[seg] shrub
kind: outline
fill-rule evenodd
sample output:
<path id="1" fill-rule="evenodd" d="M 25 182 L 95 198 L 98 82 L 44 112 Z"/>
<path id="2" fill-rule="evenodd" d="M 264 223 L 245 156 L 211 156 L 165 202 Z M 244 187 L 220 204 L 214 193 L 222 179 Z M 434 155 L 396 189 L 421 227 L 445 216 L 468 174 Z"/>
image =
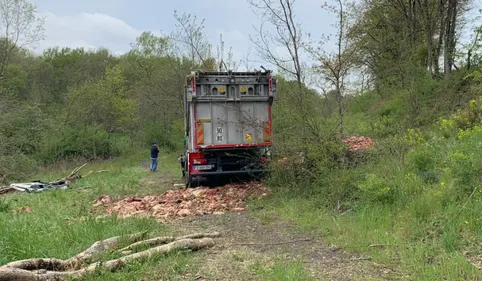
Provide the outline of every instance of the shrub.
<path id="1" fill-rule="evenodd" d="M 50 132 L 44 136 L 42 146 L 38 154 L 39 159 L 45 163 L 53 163 L 61 159 L 84 158 L 90 159 L 103 158 L 108 158 L 114 156 L 118 156 L 119 152 L 114 145 L 114 139 L 100 126 L 72 126 L 66 128 L 64 131 L 56 134 Z"/>
<path id="2" fill-rule="evenodd" d="M 358 189 L 362 192 L 362 199 L 368 201 L 384 203 L 389 203 L 393 202 L 393 198 L 394 192 L 393 188 L 390 184 L 389 180 L 388 180 L 377 175 L 372 173 L 366 175 L 364 180 L 357 185 Z"/>
<path id="3" fill-rule="evenodd" d="M 156 122 L 150 122 L 145 125 L 141 132 L 141 137 L 140 141 L 146 145 L 150 145 L 155 140 L 161 148 L 162 147 L 172 150 L 180 149 L 184 147 L 184 142 L 183 121 L 178 121 L 171 124 L 164 124 Z"/>
<path id="4" fill-rule="evenodd" d="M 26 180 L 38 171 L 38 163 L 34 159 L 23 154 L 20 153 L 15 155 L 0 156 L 0 174 L 4 175 L 7 182 L 19 181 Z"/>
<path id="5" fill-rule="evenodd" d="M 437 154 L 429 145 L 425 145 L 417 149 L 410 151 L 407 156 L 408 160 L 408 164 L 411 170 L 421 177 L 426 183 L 434 183 L 438 181 L 438 176 L 435 170 L 437 158 Z"/>

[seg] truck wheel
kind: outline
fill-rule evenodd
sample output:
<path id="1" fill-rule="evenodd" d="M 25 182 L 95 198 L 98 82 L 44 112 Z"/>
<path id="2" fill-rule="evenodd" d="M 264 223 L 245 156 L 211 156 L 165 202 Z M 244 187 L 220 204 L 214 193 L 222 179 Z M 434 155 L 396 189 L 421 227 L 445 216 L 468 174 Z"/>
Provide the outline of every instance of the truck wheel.
<path id="1" fill-rule="evenodd" d="M 188 173 L 186 176 L 185 174 L 185 188 L 190 188 L 191 186 L 191 181 L 192 181 L 190 176 L 189 175 Z"/>

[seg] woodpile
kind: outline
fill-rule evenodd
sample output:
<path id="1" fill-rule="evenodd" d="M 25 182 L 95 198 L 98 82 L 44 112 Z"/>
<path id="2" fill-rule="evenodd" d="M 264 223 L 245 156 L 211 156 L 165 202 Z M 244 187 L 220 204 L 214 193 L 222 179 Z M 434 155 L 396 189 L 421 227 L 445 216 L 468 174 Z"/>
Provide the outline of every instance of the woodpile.
<path id="1" fill-rule="evenodd" d="M 215 244 L 213 238 L 221 236 L 219 232 L 209 233 L 199 233 L 178 237 L 158 237 L 145 240 L 146 232 L 142 232 L 125 236 L 118 236 L 96 242 L 86 250 L 68 259 L 64 260 L 53 258 L 36 258 L 12 262 L 0 267 L 0 281 L 59 281 L 81 279 L 86 275 L 101 269 L 113 272 L 120 270 L 127 264 L 135 262 L 141 262 L 149 258 L 177 251 L 192 250 L 192 251 L 214 246 Z M 101 261 L 97 260 L 101 255 L 115 250 L 123 256 L 119 258 L 106 261 Z M 130 243 L 130 245 L 119 250 L 120 241 Z"/>
<path id="2" fill-rule="evenodd" d="M 244 211 L 246 199 L 251 198 L 258 198 L 266 196 L 270 193 L 269 189 L 263 185 L 257 182 L 250 182 L 252 183 L 229 185 L 213 188 L 207 188 L 203 187 L 174 190 L 170 190 L 159 196 L 129 197 L 114 203 L 108 194 L 103 196 L 93 202 L 93 208 L 103 207 L 108 216 L 115 214 L 120 217 L 143 216 L 152 216 L 161 221 L 166 221 L 175 218 L 212 214 L 221 214 L 228 211 L 239 212 Z"/>

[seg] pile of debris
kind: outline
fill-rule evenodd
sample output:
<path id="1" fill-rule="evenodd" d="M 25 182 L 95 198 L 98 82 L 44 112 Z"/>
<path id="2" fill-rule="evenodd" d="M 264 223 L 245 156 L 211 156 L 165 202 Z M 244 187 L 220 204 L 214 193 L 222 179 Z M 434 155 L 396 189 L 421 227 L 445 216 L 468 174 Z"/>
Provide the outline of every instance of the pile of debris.
<path id="1" fill-rule="evenodd" d="M 221 214 L 228 211 L 240 212 L 244 210 L 246 198 L 260 198 L 266 196 L 270 193 L 269 189 L 258 182 L 252 182 L 241 184 L 232 184 L 214 188 L 207 188 L 203 187 L 186 189 L 170 190 L 160 196 L 128 197 L 118 202 L 113 203 L 111 198 L 107 195 L 101 197 L 92 203 L 94 207 L 104 206 L 107 215 L 111 215 L 115 214 L 121 217 L 142 216 L 152 216 L 156 218 L 160 221 L 166 221 L 178 217 L 193 216 L 211 214 Z"/>
<path id="2" fill-rule="evenodd" d="M 16 192 L 37 193 L 52 189 L 68 189 L 70 184 L 76 180 L 84 178 L 93 173 L 97 173 L 106 172 L 106 170 L 96 171 L 97 172 L 90 171 L 86 174 L 82 176 L 79 172 L 88 164 L 84 164 L 81 166 L 76 168 L 67 176 L 63 178 L 50 182 L 35 181 L 31 182 L 23 183 L 13 183 L 8 187 L 0 188 L 0 195 Z"/>
<path id="3" fill-rule="evenodd" d="M 369 137 L 360 136 L 360 137 L 353 136 L 344 139 L 344 143 L 349 145 L 349 149 L 352 151 L 369 150 L 374 144 L 375 143 L 373 139 Z"/>

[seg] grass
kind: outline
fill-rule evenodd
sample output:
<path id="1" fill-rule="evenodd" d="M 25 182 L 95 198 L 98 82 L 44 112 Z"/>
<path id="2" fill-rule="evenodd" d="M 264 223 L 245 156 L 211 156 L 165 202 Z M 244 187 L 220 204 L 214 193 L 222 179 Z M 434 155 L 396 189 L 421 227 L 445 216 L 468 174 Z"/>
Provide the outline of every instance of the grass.
<path id="1" fill-rule="evenodd" d="M 139 218 L 119 219 L 114 216 L 98 218 L 102 213 L 91 212 L 92 202 L 103 195 L 109 195 L 116 201 L 126 196 L 137 195 L 159 194 L 172 187 L 172 182 L 181 182 L 176 153 L 161 153 L 158 173 L 152 173 L 148 170 L 149 158 L 143 153 L 138 153 L 128 156 L 101 162 L 90 163 L 80 172 L 107 170 L 102 173 L 94 173 L 73 183 L 68 190 L 52 190 L 36 194 L 18 193 L 0 197 L 0 265 L 16 260 L 39 257 L 44 258 L 51 257 L 66 259 L 84 250 L 96 241 L 115 236 L 129 234 L 147 230 L 150 236 L 172 235 L 175 231 L 151 218 Z M 143 262 L 133 263 L 116 273 L 100 270 L 85 277 L 85 281 L 106 280 L 196 280 L 196 273 L 206 264 L 204 255 L 191 253 L 172 253 L 164 256 L 151 258 Z M 211 265 L 212 269 L 204 268 L 202 273 L 216 278 L 225 274 L 218 268 L 233 265 L 237 272 L 230 272 L 231 276 L 238 278 L 245 276 L 255 277 L 255 280 L 315 280 L 305 271 L 301 262 L 294 261 L 270 260 L 254 258 L 249 267 L 241 268 L 243 262 L 230 259 L 227 266 L 225 261 L 218 261 Z M 76 167 L 82 165 L 83 161 L 61 163 L 56 166 L 44 168 L 36 178 L 44 180 L 52 180 L 66 176 Z M 106 253 L 100 260 L 107 260 L 119 257 L 114 253 Z M 30 212 L 16 212 L 23 207 L 28 207 Z"/>
<path id="2" fill-rule="evenodd" d="M 481 250 L 482 232 L 482 181 L 480 177 L 482 170 L 482 116 L 482 102 L 475 100 L 466 108 L 423 131 L 409 130 L 405 133 L 385 138 L 379 137 L 369 159 L 355 167 L 344 169 L 317 169 L 311 174 L 319 174 L 311 183 L 299 178 L 289 178 L 289 171 L 276 171 L 271 179 L 276 194 L 254 207 L 257 216 L 267 222 L 280 219 L 295 223 L 313 235 L 323 238 L 325 242 L 350 251 L 370 255 L 375 262 L 387 265 L 409 280 L 482 280 L 482 275 L 478 267 L 482 262 Z M 359 124 L 347 118 L 348 123 Z M 333 211 L 340 206 L 342 211 Z"/>
<path id="3" fill-rule="evenodd" d="M 343 214 L 333 212 L 320 206 L 318 198 L 305 199 L 289 198 L 285 195 L 279 194 L 262 202 L 264 208 L 255 212 L 256 216 L 267 222 L 279 219 L 291 222 L 300 226 L 308 233 L 321 238 L 327 243 L 351 252 L 368 254 L 375 262 L 384 264 L 394 269 L 409 280 L 477 280 L 482 277 L 481 272 L 470 264 L 462 252 L 472 247 L 472 253 L 480 253 L 480 246 L 476 243 L 470 243 L 466 236 L 470 232 L 467 225 L 459 219 L 439 226 L 440 233 L 430 236 L 434 222 L 417 220 L 410 210 L 400 210 L 390 206 L 382 205 L 373 205 L 361 206 L 350 212 Z M 480 241 L 480 236 L 472 237 L 474 241 Z M 479 201 L 467 207 L 475 208 Z M 444 209 L 447 211 L 454 206 Z M 449 216 L 455 215 L 452 211 Z M 465 219 L 463 214 L 461 220 Z"/>
<path id="4" fill-rule="evenodd" d="M 118 219 L 114 216 L 100 219 L 96 218 L 96 214 L 89 212 L 93 200 L 104 194 L 111 195 L 115 200 L 130 195 L 158 194 L 172 187 L 172 181 L 177 179 L 179 172 L 175 159 L 177 155 L 170 153 L 161 153 L 158 173 L 151 173 L 145 166 L 149 158 L 140 153 L 131 156 L 89 165 L 82 171 L 83 175 L 89 171 L 108 170 L 103 173 L 95 173 L 77 181 L 68 190 L 53 190 L 37 194 L 16 194 L 0 197 L 0 265 L 15 260 L 40 257 L 68 258 L 90 246 L 93 242 L 114 236 L 134 233 L 147 230 L 150 236 L 172 234 L 170 229 L 150 218 Z M 130 280 L 146 278 L 151 281 L 153 278 L 175 280 L 194 267 L 190 264 L 191 254 L 173 254 L 153 259 L 143 263 L 130 265 L 119 273 L 99 272 L 87 277 L 86 280 Z M 78 163 L 44 169 L 38 177 L 46 181 L 67 175 Z M 30 207 L 30 212 L 14 212 L 23 207 Z M 162 180 L 166 178 L 172 179 L 167 182 Z"/>
<path id="5" fill-rule="evenodd" d="M 278 259 L 273 262 L 266 264 L 268 263 L 257 262 L 249 267 L 254 272 L 259 276 L 260 280 L 267 281 L 308 281 L 315 280 L 305 269 L 302 262 L 298 261 L 284 261 Z"/>

